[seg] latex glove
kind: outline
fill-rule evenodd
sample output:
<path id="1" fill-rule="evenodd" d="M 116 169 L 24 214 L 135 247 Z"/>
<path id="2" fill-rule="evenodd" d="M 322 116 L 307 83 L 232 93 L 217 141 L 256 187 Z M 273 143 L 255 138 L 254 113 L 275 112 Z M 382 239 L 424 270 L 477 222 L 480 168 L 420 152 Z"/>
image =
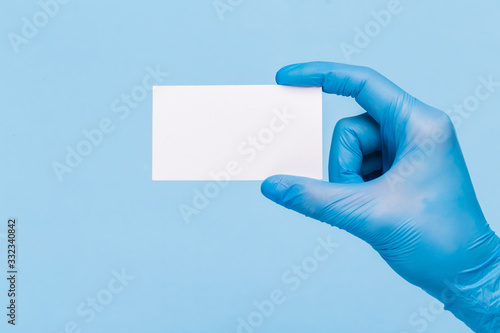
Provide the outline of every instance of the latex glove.
<path id="1" fill-rule="evenodd" d="M 334 131 L 330 155 L 329 168 L 330 182 L 293 176 L 279 175 L 270 177 L 263 182 L 261 189 L 264 195 L 279 204 L 313 218 L 345 230 L 369 243 L 396 272 L 409 282 L 420 287 L 445 303 L 445 307 L 477 332 L 500 332 L 500 261 L 499 256 L 500 240 L 490 228 L 481 211 L 452 123 L 446 114 L 416 99 L 372 69 L 335 63 L 316 62 L 286 66 L 277 73 L 276 80 L 279 85 L 322 86 L 324 92 L 353 97 L 368 113 L 339 121 Z"/>

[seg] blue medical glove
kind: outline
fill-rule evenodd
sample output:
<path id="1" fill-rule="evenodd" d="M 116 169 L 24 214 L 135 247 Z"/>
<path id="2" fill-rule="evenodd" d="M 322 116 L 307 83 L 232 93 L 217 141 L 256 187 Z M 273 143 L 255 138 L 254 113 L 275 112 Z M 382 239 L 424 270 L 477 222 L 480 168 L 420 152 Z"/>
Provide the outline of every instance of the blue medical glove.
<path id="1" fill-rule="evenodd" d="M 400 276 L 442 301 L 447 309 L 477 332 L 500 332 L 500 239 L 490 228 L 481 211 L 452 123 L 446 114 L 416 99 L 372 69 L 335 63 L 316 62 L 286 66 L 276 74 L 277 84 L 301 86 L 322 86 L 324 92 L 353 97 L 367 113 L 339 121 L 334 130 L 329 163 L 330 182 L 287 175 L 277 175 L 264 180 L 261 189 L 266 197 L 287 208 L 345 230 L 369 243 Z"/>

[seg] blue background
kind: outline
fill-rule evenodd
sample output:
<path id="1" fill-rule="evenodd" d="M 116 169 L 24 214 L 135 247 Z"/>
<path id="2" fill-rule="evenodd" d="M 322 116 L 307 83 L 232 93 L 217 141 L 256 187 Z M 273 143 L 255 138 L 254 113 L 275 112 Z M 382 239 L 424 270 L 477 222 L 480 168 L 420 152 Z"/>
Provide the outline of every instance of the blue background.
<path id="1" fill-rule="evenodd" d="M 0 236 L 6 236 L 6 219 L 11 216 L 19 218 L 18 332 L 63 332 L 67 322 L 75 321 L 84 332 L 236 332 L 237 320 L 254 310 L 253 301 L 267 299 L 272 289 L 288 290 L 281 279 L 282 273 L 312 254 L 319 237 L 331 236 L 341 246 L 294 292 L 287 292 L 287 300 L 254 332 L 419 332 L 470 332 L 448 312 L 439 315 L 424 328 L 409 323 L 410 315 L 432 304 L 432 298 L 396 275 L 370 247 L 348 234 L 274 205 L 260 194 L 260 182 L 233 182 L 187 225 L 179 212 L 179 204 L 191 202 L 194 188 L 203 189 L 203 182 L 152 182 L 151 177 L 151 94 L 122 120 L 111 109 L 112 102 L 141 83 L 148 66 L 170 73 L 161 84 L 273 84 L 276 70 L 290 63 L 315 60 L 346 61 L 339 45 L 343 42 L 353 44 L 355 26 L 362 28 L 373 19 L 370 12 L 387 8 L 388 1 L 290 0 L 260 1 L 244 0 L 220 19 L 210 0 L 180 1 L 73 1 L 60 7 L 59 12 L 15 53 L 7 36 L 11 31 L 20 35 L 24 17 L 30 18 L 41 9 L 37 1 L 2 2 L 0 25 L 1 72 L 0 171 Z M 479 76 L 500 78 L 499 1 L 457 1 L 445 3 L 401 0 L 402 11 L 350 62 L 375 68 L 413 95 L 438 108 L 447 109 L 474 93 Z M 458 127 L 459 138 L 484 212 L 493 229 L 500 231 L 498 158 L 500 88 Z M 115 127 L 81 164 L 59 182 L 51 166 L 54 161 L 65 162 L 66 146 L 75 147 L 84 137 L 81 131 L 96 128 L 103 117 L 111 119 Z M 136 278 L 87 324 L 75 308 L 108 286 L 113 269 L 124 270 Z M 324 95 L 324 168 L 333 127 L 340 118 L 360 113 L 360 108 L 350 99 Z M 1 308 L 5 310 L 7 284 L 0 282 Z M 1 332 L 15 331 L 7 323 L 2 309 Z"/>

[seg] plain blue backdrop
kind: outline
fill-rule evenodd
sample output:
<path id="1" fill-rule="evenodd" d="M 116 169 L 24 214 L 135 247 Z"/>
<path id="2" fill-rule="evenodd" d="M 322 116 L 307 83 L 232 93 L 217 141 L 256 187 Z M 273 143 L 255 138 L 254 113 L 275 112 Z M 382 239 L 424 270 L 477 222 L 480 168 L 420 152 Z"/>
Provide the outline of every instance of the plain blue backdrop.
<path id="1" fill-rule="evenodd" d="M 182 219 L 178 205 L 192 201 L 194 189 L 203 189 L 204 182 L 152 182 L 151 177 L 151 94 L 131 110 L 122 120 L 111 105 L 141 83 L 149 66 L 169 73 L 161 84 L 169 85 L 202 84 L 273 84 L 276 70 L 290 63 L 317 60 L 345 62 L 373 67 L 422 101 L 444 110 L 472 95 L 480 76 L 500 79 L 499 1 L 475 1 L 438 2 L 401 0 L 399 13 L 392 15 L 390 24 L 372 33 L 371 42 L 347 60 L 341 49 L 342 42 L 354 45 L 356 32 L 374 21 L 372 11 L 386 10 L 390 1 L 290 0 L 260 1 L 221 1 L 232 8 L 219 17 L 212 0 L 178 1 L 69 1 L 45 22 L 38 0 L 18 2 L 2 2 L 0 25 L 0 90 L 2 106 L 0 125 L 0 249 L 5 249 L 6 219 L 12 216 L 19 218 L 18 324 L 14 331 L 1 310 L 1 332 L 63 332 L 74 323 L 84 332 L 236 332 L 239 317 L 245 318 L 255 310 L 254 301 L 265 300 L 273 289 L 285 290 L 287 299 L 254 332 L 471 332 L 448 312 L 426 317 L 418 313 L 427 309 L 436 312 L 432 298 L 396 275 L 371 247 L 345 233 L 272 204 L 260 194 L 260 182 L 233 182 L 188 224 Z M 500 231 L 498 159 L 500 89 L 476 108 L 457 130 L 483 211 L 495 231 Z M 71 173 L 66 173 L 60 183 L 52 167 L 53 161 L 64 162 L 68 146 L 74 148 L 85 138 L 81 131 L 96 128 L 105 117 L 111 120 L 114 128 Z M 283 283 L 282 274 L 312 255 L 318 238 L 330 235 L 339 245 L 332 256 L 324 262 L 293 292 Z M 334 124 L 341 118 L 362 112 L 353 100 L 324 95 L 324 168 Z M 22 36 L 23 17 L 32 22 L 34 17 L 42 27 L 15 50 L 11 43 L 12 33 Z M 97 295 L 105 304 L 88 323 L 78 312 L 78 307 Z M 109 283 L 122 268 L 134 278 L 117 294 L 109 294 Z M 5 279 L 0 284 L 0 308 L 5 310 L 7 285 Z M 6 253 L 0 250 L 1 266 L 5 272 Z"/>

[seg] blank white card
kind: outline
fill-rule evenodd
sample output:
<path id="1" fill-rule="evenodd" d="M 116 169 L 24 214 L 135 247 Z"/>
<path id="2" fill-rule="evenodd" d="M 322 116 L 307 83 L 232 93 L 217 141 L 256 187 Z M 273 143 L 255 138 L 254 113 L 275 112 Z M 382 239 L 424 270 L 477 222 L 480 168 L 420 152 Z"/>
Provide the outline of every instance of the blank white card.
<path id="1" fill-rule="evenodd" d="M 289 174 L 322 179 L 322 93 L 320 87 L 292 87 L 272 85 L 249 85 L 247 86 L 154 86 L 153 91 L 153 119 L 152 176 L 154 180 L 262 180 L 274 174 Z"/>

